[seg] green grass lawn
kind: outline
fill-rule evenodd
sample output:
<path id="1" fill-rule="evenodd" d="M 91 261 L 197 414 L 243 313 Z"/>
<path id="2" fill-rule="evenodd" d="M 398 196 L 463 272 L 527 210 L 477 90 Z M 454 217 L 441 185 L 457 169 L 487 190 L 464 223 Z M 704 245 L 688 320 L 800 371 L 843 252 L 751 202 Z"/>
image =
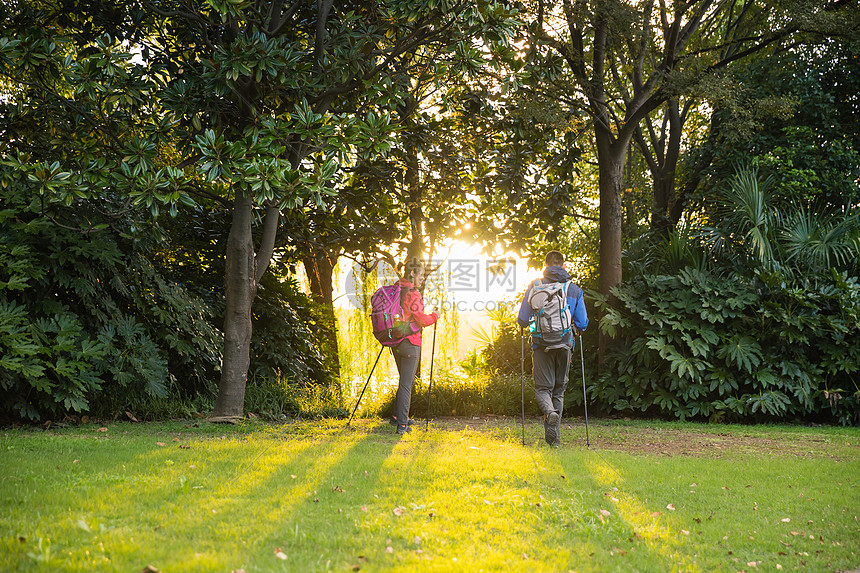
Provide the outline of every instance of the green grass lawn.
<path id="1" fill-rule="evenodd" d="M 0 571 L 141 571 L 149 566 L 162 572 L 209 571 L 539 571 L 845 571 L 860 567 L 860 428 L 762 427 L 645 422 L 591 421 L 588 449 L 582 420 L 564 420 L 561 449 L 551 449 L 542 442 L 542 424 L 527 420 L 526 446 L 522 446 L 518 419 L 491 418 L 479 420 L 441 420 L 399 439 L 388 424 L 376 420 L 303 422 L 274 425 L 251 422 L 238 426 L 185 422 L 150 424 L 115 423 L 40 430 L 10 429 L 0 431 Z"/>

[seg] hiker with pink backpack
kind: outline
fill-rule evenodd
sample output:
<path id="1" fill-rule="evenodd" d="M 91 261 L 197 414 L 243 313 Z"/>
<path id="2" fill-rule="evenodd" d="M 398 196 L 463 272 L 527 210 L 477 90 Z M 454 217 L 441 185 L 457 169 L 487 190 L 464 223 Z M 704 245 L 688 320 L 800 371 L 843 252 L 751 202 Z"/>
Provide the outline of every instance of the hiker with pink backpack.
<path id="1" fill-rule="evenodd" d="M 413 422 L 408 416 L 415 377 L 421 354 L 421 329 L 434 324 L 438 319 L 437 313 L 425 314 L 424 301 L 419 290 L 424 280 L 424 264 L 416 257 L 406 262 L 403 268 L 403 277 L 394 284 L 378 289 L 371 299 L 371 320 L 375 337 L 385 346 L 391 348 L 399 372 L 399 383 L 395 398 L 394 415 L 390 423 L 395 426 L 398 434 L 410 433 Z"/>

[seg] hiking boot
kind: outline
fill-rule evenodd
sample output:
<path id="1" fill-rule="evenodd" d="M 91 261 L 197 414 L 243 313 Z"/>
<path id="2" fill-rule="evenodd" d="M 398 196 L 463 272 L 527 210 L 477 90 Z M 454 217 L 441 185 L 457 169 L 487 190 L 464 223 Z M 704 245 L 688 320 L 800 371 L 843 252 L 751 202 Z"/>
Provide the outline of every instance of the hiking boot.
<path id="1" fill-rule="evenodd" d="M 393 426 L 399 425 L 398 424 L 397 417 L 393 416 L 389 419 L 389 424 Z M 415 421 L 414 419 L 409 418 L 406 425 L 410 426 L 414 425 Z"/>
<path id="2" fill-rule="evenodd" d="M 553 445 L 560 441 L 559 430 L 560 415 L 557 412 L 553 411 L 546 416 L 545 423 L 545 439 L 548 444 Z"/>
<path id="3" fill-rule="evenodd" d="M 413 430 L 410 426 L 406 425 L 397 424 L 396 431 L 396 433 L 402 435 L 408 433 L 409 433 Z"/>

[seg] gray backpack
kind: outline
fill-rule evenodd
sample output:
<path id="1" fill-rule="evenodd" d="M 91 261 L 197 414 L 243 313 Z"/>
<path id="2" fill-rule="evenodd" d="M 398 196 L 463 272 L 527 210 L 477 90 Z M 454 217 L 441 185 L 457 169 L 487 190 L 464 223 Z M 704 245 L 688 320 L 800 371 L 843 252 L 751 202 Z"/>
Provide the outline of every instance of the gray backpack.
<path id="1" fill-rule="evenodd" d="M 567 301 L 567 293 L 570 281 L 562 283 L 558 282 L 545 284 L 539 279 L 534 282 L 528 298 L 528 302 L 532 312 L 533 323 L 529 326 L 533 342 L 542 348 L 549 349 L 571 348 L 574 332 L 572 325 L 572 313 Z"/>

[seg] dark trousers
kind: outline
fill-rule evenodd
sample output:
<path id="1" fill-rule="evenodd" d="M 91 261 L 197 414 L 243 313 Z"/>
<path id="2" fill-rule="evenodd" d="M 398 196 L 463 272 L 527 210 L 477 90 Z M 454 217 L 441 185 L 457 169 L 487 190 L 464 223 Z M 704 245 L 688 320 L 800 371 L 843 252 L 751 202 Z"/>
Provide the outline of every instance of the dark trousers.
<path id="1" fill-rule="evenodd" d="M 535 388 L 536 402 L 545 416 L 554 411 L 562 416 L 564 403 L 564 395 L 568 380 L 571 352 L 569 348 L 546 350 L 536 347 L 533 352 L 533 375 Z"/>
<path id="2" fill-rule="evenodd" d="M 394 414 L 399 424 L 407 424 L 411 400 L 411 394 L 415 379 L 416 372 L 420 359 L 421 347 L 413 344 L 409 340 L 405 340 L 396 346 L 392 350 L 399 374 L 399 383 L 395 399 Z"/>

